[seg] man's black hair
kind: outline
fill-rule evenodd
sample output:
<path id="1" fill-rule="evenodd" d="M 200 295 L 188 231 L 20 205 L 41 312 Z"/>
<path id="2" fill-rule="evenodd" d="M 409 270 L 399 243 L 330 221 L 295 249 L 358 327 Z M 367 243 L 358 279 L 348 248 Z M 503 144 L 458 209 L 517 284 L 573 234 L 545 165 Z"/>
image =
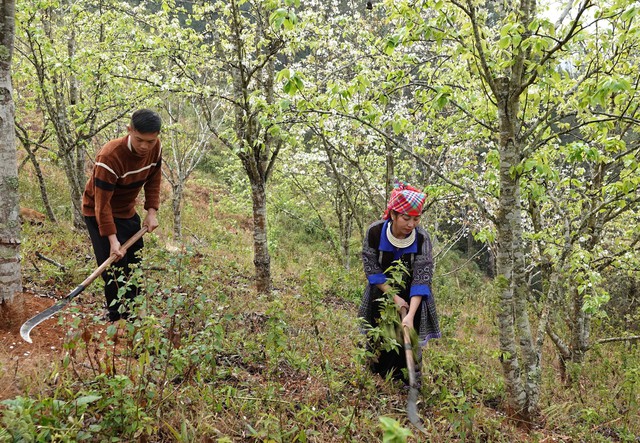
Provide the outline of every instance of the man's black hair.
<path id="1" fill-rule="evenodd" d="M 141 109 L 134 112 L 131 117 L 131 127 L 140 133 L 145 134 L 158 133 L 161 129 L 161 119 L 159 115 L 155 112 L 151 110 L 147 109 Z"/>

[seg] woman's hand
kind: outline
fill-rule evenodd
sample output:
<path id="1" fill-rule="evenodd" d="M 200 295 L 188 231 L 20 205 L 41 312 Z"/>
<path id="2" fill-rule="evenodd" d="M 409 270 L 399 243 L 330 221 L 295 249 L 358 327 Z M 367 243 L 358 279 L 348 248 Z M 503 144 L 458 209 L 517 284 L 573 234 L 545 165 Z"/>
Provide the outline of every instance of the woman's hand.
<path id="1" fill-rule="evenodd" d="M 394 295 L 393 299 L 399 311 L 402 307 L 406 308 L 408 312 L 410 308 L 408 301 L 407 303 L 403 298 L 398 295 Z M 391 286 L 386 283 L 381 283 L 383 284 L 379 284 L 375 285 L 384 293 L 387 294 L 392 289 Z"/>
<path id="2" fill-rule="evenodd" d="M 394 295 L 394 302 L 398 308 L 399 309 L 403 308 L 403 307 L 409 310 L 409 304 L 401 297 L 397 295 Z"/>
<path id="3" fill-rule="evenodd" d="M 405 327 L 405 326 L 411 329 L 413 329 L 414 325 L 414 315 L 412 314 L 407 314 L 402 320 L 402 326 Z"/>
<path id="4" fill-rule="evenodd" d="M 412 329 L 414 328 L 414 319 L 416 312 L 417 312 L 422 301 L 422 296 L 414 296 L 410 298 L 410 303 L 407 315 L 402 319 L 402 325 L 408 327 Z"/>

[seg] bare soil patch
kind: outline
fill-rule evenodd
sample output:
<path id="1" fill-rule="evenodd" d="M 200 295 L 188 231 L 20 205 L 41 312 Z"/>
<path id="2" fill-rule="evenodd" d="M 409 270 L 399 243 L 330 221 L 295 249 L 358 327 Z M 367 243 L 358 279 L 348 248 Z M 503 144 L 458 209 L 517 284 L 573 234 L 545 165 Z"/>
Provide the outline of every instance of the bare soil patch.
<path id="1" fill-rule="evenodd" d="M 25 392 L 26 387 L 23 382 L 23 377 L 27 374 L 37 372 L 39 368 L 50 367 L 52 363 L 60 361 L 64 354 L 64 344 L 68 330 L 63 325 L 67 322 L 79 314 L 66 309 L 43 322 L 31 331 L 30 337 L 34 343 L 27 343 L 20 336 L 20 326 L 28 319 L 54 304 L 57 300 L 47 296 L 43 296 L 30 292 L 23 292 L 15 295 L 13 302 L 0 304 L 0 400 L 12 398 Z M 87 293 L 87 300 L 82 304 L 72 304 L 84 318 L 87 314 L 92 317 L 98 301 L 93 302 L 91 293 Z M 95 324 L 94 327 L 103 327 L 105 324 Z M 63 324 L 59 324 L 62 318 Z"/>

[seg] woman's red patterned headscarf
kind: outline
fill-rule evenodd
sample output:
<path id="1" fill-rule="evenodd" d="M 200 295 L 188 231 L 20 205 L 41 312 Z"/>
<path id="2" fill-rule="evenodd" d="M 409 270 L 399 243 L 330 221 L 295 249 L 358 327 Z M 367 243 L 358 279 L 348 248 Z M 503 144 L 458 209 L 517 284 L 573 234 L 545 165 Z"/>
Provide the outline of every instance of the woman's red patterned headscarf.
<path id="1" fill-rule="evenodd" d="M 408 183 L 396 180 L 394 184 L 394 188 L 391 193 L 383 219 L 389 219 L 391 211 L 395 211 L 399 213 L 411 216 L 421 216 L 423 205 L 426 199 L 426 195 L 421 191 L 409 185 Z"/>

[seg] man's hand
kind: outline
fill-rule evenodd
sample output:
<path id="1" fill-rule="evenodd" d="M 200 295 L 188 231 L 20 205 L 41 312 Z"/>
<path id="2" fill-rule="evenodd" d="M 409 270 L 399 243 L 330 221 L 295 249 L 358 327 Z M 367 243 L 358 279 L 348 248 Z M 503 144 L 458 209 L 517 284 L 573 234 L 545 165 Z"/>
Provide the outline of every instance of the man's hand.
<path id="1" fill-rule="evenodd" d="M 124 257 L 124 253 L 121 250 L 121 245 L 117 238 L 118 237 L 114 234 L 108 236 L 109 241 L 110 245 L 110 255 L 115 255 L 116 257 L 116 261 L 117 261 Z"/>
<path id="2" fill-rule="evenodd" d="M 152 208 L 149 208 L 142 224 L 148 228 L 148 232 L 151 232 L 156 229 L 159 225 L 157 218 L 157 213 L 156 209 Z"/>

